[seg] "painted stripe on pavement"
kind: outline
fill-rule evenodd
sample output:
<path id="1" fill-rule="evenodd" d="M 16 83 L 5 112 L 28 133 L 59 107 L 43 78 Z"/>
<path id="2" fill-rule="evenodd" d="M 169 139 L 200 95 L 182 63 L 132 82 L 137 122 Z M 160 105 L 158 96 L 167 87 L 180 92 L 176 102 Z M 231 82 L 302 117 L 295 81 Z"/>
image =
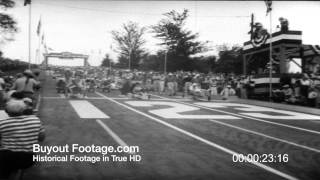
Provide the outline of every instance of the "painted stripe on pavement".
<path id="1" fill-rule="evenodd" d="M 278 141 L 285 143 L 301 148 L 312 151 L 318 153 L 320 153 L 320 150 L 318 149 L 317 149 L 303 145 L 302 145 L 289 141 L 279 138 L 278 138 L 261 133 L 254 131 L 243 128 L 226 123 L 225 123 L 218 121 L 214 120 L 210 120 L 211 122 L 226 126 L 232 128 L 247 132 L 253 134 L 267 138 Z"/>
<path id="2" fill-rule="evenodd" d="M 74 109 L 76 111 L 80 118 L 111 118 L 108 116 L 104 113 L 89 102 L 85 100 L 70 100 L 69 102 Z"/>
<path id="3" fill-rule="evenodd" d="M 104 123 L 99 119 L 96 120 L 96 121 L 109 135 L 121 146 L 129 146 L 115 133 Z"/>
<path id="4" fill-rule="evenodd" d="M 224 147 L 213 142 L 208 140 L 189 132 L 178 127 L 161 120 L 157 118 L 140 111 L 121 103 L 107 97 L 100 93 L 96 92 L 98 94 L 104 97 L 108 100 L 126 108 L 137 113 L 149 118 L 150 119 L 161 124 L 177 131 L 190 137 L 200 141 L 208 145 L 225 152 L 232 155 L 239 155 L 239 153 Z M 248 159 L 247 158 L 248 161 L 247 162 L 259 167 L 267 171 L 282 177 L 289 180 L 297 180 L 297 178 L 282 172 L 273 168 L 257 162 L 253 162 Z"/>
<path id="5" fill-rule="evenodd" d="M 193 106 L 198 107 L 209 110 L 222 113 L 228 114 L 236 116 L 241 117 L 248 119 L 262 122 L 275 125 L 284 127 L 294 129 L 311 133 L 320 135 L 320 132 L 318 131 L 312 130 L 299 127 L 291 125 L 280 123 L 270 121 L 261 119 L 248 116 L 243 115 L 230 112 L 221 110 L 218 110 L 213 108 L 209 108 L 205 106 L 194 104 L 184 102 L 180 102 L 182 104 L 190 105 Z M 173 99 L 168 98 L 156 95 L 151 95 L 157 97 L 171 101 L 179 102 L 180 101 L 177 101 Z"/>

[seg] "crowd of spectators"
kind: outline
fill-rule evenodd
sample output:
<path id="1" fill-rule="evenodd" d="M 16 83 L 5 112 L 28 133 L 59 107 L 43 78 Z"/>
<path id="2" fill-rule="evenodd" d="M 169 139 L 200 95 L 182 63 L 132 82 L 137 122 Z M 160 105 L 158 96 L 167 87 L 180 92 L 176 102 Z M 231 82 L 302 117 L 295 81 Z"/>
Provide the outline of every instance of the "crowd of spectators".
<path id="1" fill-rule="evenodd" d="M 68 81 L 63 83 L 69 89 L 65 92 L 73 92 L 75 87 L 84 98 L 90 89 L 94 91 L 97 87 L 109 91 L 112 89 L 119 89 L 122 95 L 126 95 L 133 96 L 137 95 L 147 99 L 147 96 L 151 92 L 161 95 L 174 96 L 178 95 L 183 97 L 190 96 L 196 99 L 201 99 L 210 100 L 216 98 L 228 99 L 231 97 L 236 97 L 246 99 L 260 99 L 260 94 L 256 92 L 257 80 L 254 76 L 247 76 L 222 73 L 205 73 L 181 71 L 171 72 L 166 74 L 158 72 L 148 71 L 149 72 L 135 70 L 131 71 L 127 70 L 110 70 L 101 67 L 86 69 L 82 68 L 74 69 L 69 68 L 59 69 L 55 69 L 64 75 L 64 79 Z M 272 101 L 277 102 L 304 105 L 314 107 L 318 107 L 320 102 L 320 76 L 304 74 L 295 74 L 294 76 L 278 77 L 278 83 L 275 83 L 272 94 Z M 269 86 L 269 79 L 264 84 L 265 94 L 268 94 Z"/>
<path id="2" fill-rule="evenodd" d="M 0 71 L 0 97 L 1 109 L 6 113 L 1 112 L 0 125 L 0 179 L 13 179 L 17 178 L 17 172 L 30 167 L 34 164 L 33 159 L 33 144 L 37 144 L 40 141 L 44 140 L 44 129 L 40 120 L 36 113 L 35 105 L 37 101 L 36 94 L 40 87 L 40 83 L 38 79 L 39 71 L 26 70 L 22 73 L 19 73 L 14 76 L 8 75 Z"/>
<path id="3" fill-rule="evenodd" d="M 320 99 L 320 76 L 313 74 L 309 75 L 305 73 L 295 78 L 285 77 L 282 80 L 282 85 L 281 89 L 275 89 L 274 92 L 273 100 L 277 102 L 284 102 L 292 104 L 297 104 L 309 106 L 314 107 L 319 107 Z"/>
<path id="4" fill-rule="evenodd" d="M 86 98 L 89 91 L 95 91 L 98 89 L 109 92 L 113 90 L 118 90 L 123 95 L 131 96 L 133 98 L 150 99 L 150 93 L 169 96 L 191 97 L 198 100 L 205 100 L 209 101 L 215 98 L 220 98 L 226 100 L 233 96 L 246 99 L 254 97 L 256 82 L 254 76 L 237 76 L 233 74 L 221 74 L 178 71 L 166 74 L 157 72 L 147 72 L 135 70 L 112 70 L 100 67 L 90 68 L 60 68 L 56 67 L 46 71 L 46 73 L 56 79 L 57 91 L 61 90 L 68 98 L 75 95 L 82 98 Z M 2 117 L 0 124 L 0 178 L 6 178 L 19 169 L 27 168 L 33 165 L 32 156 L 32 145 L 44 139 L 44 131 L 41 121 L 35 114 L 38 110 L 34 108 L 37 101 L 36 94 L 41 86 L 39 79 L 39 71 L 33 71 L 27 70 L 13 76 L 7 75 L 0 71 L 0 95 L 1 109 L 5 110 L 7 117 Z M 281 77 L 279 81 L 279 88 L 275 88 L 272 93 L 272 100 L 275 102 L 281 102 L 318 107 L 320 100 L 320 77 L 315 74 L 302 74 L 300 75 Z M 32 136 L 28 135 L 28 132 L 32 132 Z"/>

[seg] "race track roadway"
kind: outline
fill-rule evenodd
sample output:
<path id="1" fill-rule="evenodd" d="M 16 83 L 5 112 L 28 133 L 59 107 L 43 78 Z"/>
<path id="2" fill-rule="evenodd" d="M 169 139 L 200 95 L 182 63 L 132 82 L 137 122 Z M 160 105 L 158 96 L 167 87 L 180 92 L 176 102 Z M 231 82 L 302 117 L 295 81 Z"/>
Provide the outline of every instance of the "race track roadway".
<path id="1" fill-rule="evenodd" d="M 57 94 L 54 88 L 54 81 L 48 77 L 44 85 L 40 107 L 40 116 L 46 128 L 47 137 L 43 145 L 60 145 L 71 144 L 92 145 L 90 144 L 116 146 L 125 144 L 133 146 L 139 146 L 139 154 L 143 159 L 139 162 L 113 162 L 85 163 L 63 162 L 53 163 L 43 162 L 38 164 L 25 172 L 24 179 L 135 179 L 139 180 L 148 179 L 244 179 L 320 179 L 320 116 L 316 115 L 250 105 L 219 101 L 209 102 L 198 102 L 175 98 L 170 98 L 154 95 L 150 101 L 145 101 L 119 96 L 119 92 L 103 93 L 90 93 L 88 99 L 67 99 Z M 233 162 L 232 158 L 235 153 L 248 154 L 271 154 L 278 155 L 288 154 L 288 162 L 269 162 L 263 163 Z M 121 154 L 125 157 L 130 155 L 126 153 Z M 73 107 L 81 107 L 78 111 Z"/>

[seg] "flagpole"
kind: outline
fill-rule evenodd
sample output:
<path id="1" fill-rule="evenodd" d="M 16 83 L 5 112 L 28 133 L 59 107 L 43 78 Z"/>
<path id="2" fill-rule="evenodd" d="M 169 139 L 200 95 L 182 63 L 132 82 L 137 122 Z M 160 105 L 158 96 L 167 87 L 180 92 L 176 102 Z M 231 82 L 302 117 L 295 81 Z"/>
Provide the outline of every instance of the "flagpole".
<path id="1" fill-rule="evenodd" d="M 270 66 L 269 75 L 269 101 L 271 101 L 272 95 L 272 73 L 273 71 L 272 62 L 273 64 L 272 59 L 272 10 L 270 10 L 270 16 L 269 14 L 270 22 L 270 36 L 269 49 L 270 47 L 269 52 L 269 62 Z"/>
<path id="2" fill-rule="evenodd" d="M 109 70 L 111 76 L 111 67 L 112 69 L 111 57 L 109 60 Z M 111 53 L 113 51 L 112 44 L 110 47 Z"/>
<path id="3" fill-rule="evenodd" d="M 37 63 L 40 63 L 41 51 L 40 53 L 41 43 L 41 39 L 39 35 L 38 38 L 38 56 Z"/>
<path id="4" fill-rule="evenodd" d="M 31 67 L 31 8 L 32 10 L 31 6 L 31 2 L 29 5 L 29 26 L 28 24 L 29 28 L 28 26 L 29 30 L 29 35 L 28 39 L 29 43 L 28 41 L 29 45 L 27 46 L 29 46 L 28 59 L 29 63 L 28 68 L 30 71 Z"/>

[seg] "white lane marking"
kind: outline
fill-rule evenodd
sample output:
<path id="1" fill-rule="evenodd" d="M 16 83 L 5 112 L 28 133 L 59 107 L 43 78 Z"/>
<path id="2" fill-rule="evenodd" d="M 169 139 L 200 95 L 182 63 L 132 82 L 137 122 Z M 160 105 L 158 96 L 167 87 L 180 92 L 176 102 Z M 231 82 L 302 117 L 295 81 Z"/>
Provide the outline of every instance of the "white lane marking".
<path id="1" fill-rule="evenodd" d="M 161 124 L 177 131 L 190 137 L 200 141 L 208 145 L 218 149 L 232 155 L 239 155 L 239 153 L 212 142 L 194 134 L 180 128 L 154 117 L 142 112 L 135 109 L 124 104 L 118 102 L 103 95 L 104 94 L 99 93 L 100 95 L 106 97 L 104 98 L 119 105 L 137 113 L 149 118 L 152 120 Z M 251 162 L 248 158 L 247 161 L 248 162 L 265 170 L 272 173 L 282 177 L 289 180 L 297 180 L 297 178 L 282 172 L 273 168 L 257 162 Z"/>
<path id="2" fill-rule="evenodd" d="M 206 109 L 217 112 L 228 114 L 249 119 L 266 123 L 275 125 L 289 128 L 294 129 L 311 133 L 320 135 L 320 132 L 318 131 L 307 129 L 290 125 L 274 122 L 265 120 L 252 117 L 239 114 L 229 112 L 206 107 L 204 106 L 194 104 L 182 102 L 179 102 L 183 104 L 184 104 L 198 107 Z M 171 100 L 172 101 L 176 101 L 174 100 L 160 96 L 154 95 L 151 96 L 159 97 L 163 99 Z"/>
<path id="3" fill-rule="evenodd" d="M 217 103 L 203 102 L 199 103 L 193 103 L 195 104 L 208 107 L 211 108 L 226 108 L 231 107 L 237 110 L 243 111 L 247 113 L 239 113 L 248 116 L 252 116 L 256 118 L 274 119 L 295 120 L 320 120 L 320 116 L 313 115 L 302 113 L 290 111 L 274 109 L 273 108 L 263 107 L 253 105 L 249 105 L 236 103 Z M 266 114 L 263 112 L 270 112 L 275 113 L 282 114 L 284 115 L 272 115 Z"/>
<path id="4" fill-rule="evenodd" d="M 125 99 L 131 99 L 127 97 L 113 97 L 112 99 L 118 100 Z M 103 99 L 105 99 L 104 97 Z"/>
<path id="5" fill-rule="evenodd" d="M 173 102 L 153 101 L 127 101 L 124 103 L 126 103 L 132 106 L 139 107 L 150 107 L 158 105 L 159 106 L 169 106 L 169 108 L 163 108 L 155 110 L 149 110 L 148 112 L 167 119 L 242 119 L 237 117 L 228 115 L 200 115 L 184 114 L 180 114 L 200 110 L 200 108 L 195 107 L 181 104 L 179 103 Z"/>
<path id="6" fill-rule="evenodd" d="M 180 101 L 192 101 L 192 99 L 179 99 L 175 98 L 175 100 Z M 150 100 L 164 101 L 164 99 L 151 98 Z"/>
<path id="7" fill-rule="evenodd" d="M 80 118 L 111 118 L 108 116 L 96 107 L 89 102 L 85 100 L 70 100 L 69 102 L 74 109 L 76 111 Z"/>
<path id="8" fill-rule="evenodd" d="M 92 100 L 97 99 L 105 99 L 101 97 L 87 97 L 85 98 L 81 98 L 84 99 L 94 99 Z"/>
<path id="9" fill-rule="evenodd" d="M 49 97 L 51 96 L 47 97 L 41 97 L 44 99 L 65 99 L 65 96 L 62 94 L 61 93 L 59 97 L 51 97 L 53 96 Z M 77 98 L 80 99 L 94 99 L 92 100 L 99 99 L 106 99 L 102 97 L 87 97 L 85 98 Z M 111 98 L 114 99 L 131 99 L 129 98 Z"/>
<path id="10" fill-rule="evenodd" d="M 99 119 L 97 119 L 96 122 L 111 136 L 115 141 L 116 142 L 121 146 L 124 147 L 128 147 L 127 143 L 126 143 L 115 133 L 104 123 Z M 129 152 L 129 154 L 134 154 L 134 152 Z"/>
<path id="11" fill-rule="evenodd" d="M 302 145 L 289 141 L 279 138 L 278 138 L 261 133 L 254 131 L 243 128 L 236 126 L 225 123 L 219 121 L 213 120 L 209 120 L 212 122 L 222 125 L 230 127 L 236 129 L 251 133 L 252 134 L 258 135 L 261 136 L 278 141 L 292 145 L 298 147 L 308 150 L 318 153 L 320 153 L 320 150 L 310 147 L 303 145 Z"/>
<path id="12" fill-rule="evenodd" d="M 65 98 L 59 97 L 41 97 L 44 99 L 63 99 Z"/>

